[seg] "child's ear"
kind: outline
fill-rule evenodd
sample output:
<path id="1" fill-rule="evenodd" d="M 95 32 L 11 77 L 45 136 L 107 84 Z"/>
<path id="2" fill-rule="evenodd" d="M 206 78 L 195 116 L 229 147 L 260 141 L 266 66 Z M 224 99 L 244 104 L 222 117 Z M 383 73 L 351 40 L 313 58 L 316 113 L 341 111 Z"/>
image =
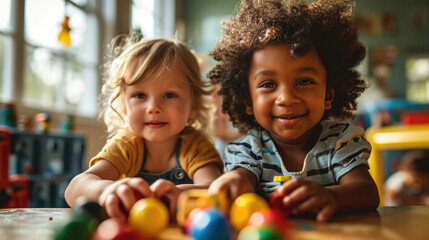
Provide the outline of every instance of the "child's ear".
<path id="1" fill-rule="evenodd" d="M 332 105 L 332 102 L 334 98 L 335 93 L 333 88 L 328 88 L 330 89 L 327 89 L 325 96 L 325 110 L 327 110 L 331 109 Z"/>
<path id="2" fill-rule="evenodd" d="M 246 113 L 249 115 L 253 115 L 254 114 L 253 110 L 253 106 L 252 106 L 248 104 L 246 106 Z"/>

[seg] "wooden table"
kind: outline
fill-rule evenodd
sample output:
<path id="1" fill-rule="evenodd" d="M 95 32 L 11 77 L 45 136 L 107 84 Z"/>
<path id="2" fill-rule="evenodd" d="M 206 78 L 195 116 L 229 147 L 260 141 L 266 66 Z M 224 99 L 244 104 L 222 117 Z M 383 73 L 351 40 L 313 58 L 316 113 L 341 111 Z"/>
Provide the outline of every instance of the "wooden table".
<path id="1" fill-rule="evenodd" d="M 305 218 L 294 218 L 290 220 L 292 227 L 292 232 L 291 239 L 302 240 L 319 240 L 323 239 L 336 240 L 358 240 L 362 239 L 369 240 L 381 240 L 385 239 L 392 240 L 418 240 L 429 239 L 429 207 L 381 207 L 374 211 L 365 213 L 336 216 L 326 223 L 317 223 L 313 219 Z M 66 220 L 69 209 L 39 209 L 30 208 L 26 209 L 0 209 L 0 240 L 45 240 L 52 239 L 53 229 L 55 226 Z M 186 236 L 177 228 L 170 228 L 160 235 L 160 239 L 179 240 L 191 239 Z"/>

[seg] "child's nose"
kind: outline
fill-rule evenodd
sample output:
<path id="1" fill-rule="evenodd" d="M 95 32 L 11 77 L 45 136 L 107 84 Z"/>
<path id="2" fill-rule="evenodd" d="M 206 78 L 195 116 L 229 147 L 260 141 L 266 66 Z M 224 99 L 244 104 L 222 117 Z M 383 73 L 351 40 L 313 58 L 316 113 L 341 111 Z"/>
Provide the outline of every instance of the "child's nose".
<path id="1" fill-rule="evenodd" d="M 161 106 L 159 102 L 155 99 L 151 99 L 148 103 L 146 111 L 149 114 L 157 114 L 161 113 Z"/>
<path id="2" fill-rule="evenodd" d="M 280 89 L 279 94 L 276 99 L 275 102 L 277 105 L 283 105 L 287 106 L 299 103 L 299 99 L 293 90 L 294 89 L 286 88 L 282 88 L 284 89 Z"/>

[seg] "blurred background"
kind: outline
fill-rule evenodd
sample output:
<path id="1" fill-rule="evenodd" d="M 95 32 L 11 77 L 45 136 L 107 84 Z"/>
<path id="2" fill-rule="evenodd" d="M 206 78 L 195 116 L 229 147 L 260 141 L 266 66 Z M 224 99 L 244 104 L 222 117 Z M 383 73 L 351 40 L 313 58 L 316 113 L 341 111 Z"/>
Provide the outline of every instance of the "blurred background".
<path id="1" fill-rule="evenodd" d="M 2 171 L 3 177 L 9 174 L 31 174 L 30 185 L 33 194 L 45 194 L 51 203 L 45 204 L 61 206 L 62 202 L 53 204 L 51 199 L 60 198 L 69 178 L 87 168 L 89 159 L 101 150 L 106 140 L 105 125 L 97 117 L 98 97 L 101 85 L 100 69 L 105 59 L 110 40 L 118 34 L 139 31 L 147 38 L 178 38 L 195 51 L 201 63 L 203 77 L 214 63 L 208 57 L 208 53 L 221 37 L 221 21 L 228 20 L 237 10 L 241 0 L 21 0 L 0 0 L 0 91 L 1 125 L 10 126 L 12 139 L 8 169 Z M 366 129 L 382 129 L 388 126 L 423 125 L 421 132 L 429 131 L 425 126 L 429 121 L 429 35 L 429 2 L 425 0 L 356 0 L 355 16 L 360 38 L 367 48 L 367 57 L 358 68 L 369 84 L 369 89 L 360 99 L 356 117 L 353 121 Z M 407 149 L 400 147 L 391 155 L 385 151 L 382 156 L 393 161 L 385 164 L 378 169 L 388 166 L 391 170 L 380 177 L 384 180 L 395 168 L 403 153 L 412 149 L 429 148 L 429 141 L 419 139 L 417 144 L 408 145 Z M 225 142 L 232 140 L 238 133 L 227 123 L 217 137 Z M 59 184 L 55 187 L 49 182 L 36 191 L 36 186 L 47 179 Z M 52 197 L 52 187 L 56 191 Z M 43 202 L 35 206 L 44 206 Z"/>

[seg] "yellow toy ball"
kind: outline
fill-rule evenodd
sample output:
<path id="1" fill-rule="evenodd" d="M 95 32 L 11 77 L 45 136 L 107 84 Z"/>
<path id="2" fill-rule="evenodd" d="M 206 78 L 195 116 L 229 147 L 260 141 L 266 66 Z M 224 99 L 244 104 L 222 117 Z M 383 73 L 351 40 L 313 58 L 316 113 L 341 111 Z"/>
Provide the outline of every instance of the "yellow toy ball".
<path id="1" fill-rule="evenodd" d="M 135 203 L 131 209 L 129 215 L 129 223 L 132 229 L 138 233 L 145 238 L 152 238 L 157 236 L 161 232 L 168 227 L 169 221 L 169 212 L 166 206 L 159 200 L 155 198 L 143 198 Z"/>
<path id="2" fill-rule="evenodd" d="M 250 218 L 252 214 L 258 211 L 265 211 L 269 210 L 269 206 L 266 200 L 260 196 L 254 193 L 246 193 L 239 196 L 234 202 L 231 207 L 230 214 L 230 220 L 232 224 L 236 231 L 239 231 L 247 225 Z"/>

